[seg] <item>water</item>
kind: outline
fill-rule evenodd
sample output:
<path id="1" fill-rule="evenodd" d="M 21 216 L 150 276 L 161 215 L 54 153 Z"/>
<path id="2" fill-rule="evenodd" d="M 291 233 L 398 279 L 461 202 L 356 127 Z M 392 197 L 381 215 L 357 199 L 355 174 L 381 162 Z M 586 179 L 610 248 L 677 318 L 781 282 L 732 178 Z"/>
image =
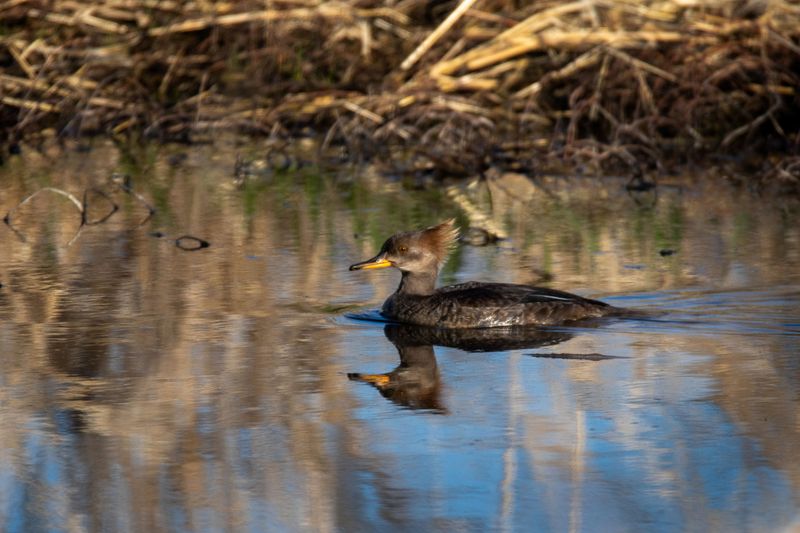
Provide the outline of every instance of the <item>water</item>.
<path id="1" fill-rule="evenodd" d="M 252 180 L 240 190 L 229 180 L 237 152 L 256 150 L 221 141 L 212 148 L 151 147 L 125 154 L 103 145 L 89 152 L 27 152 L 0 168 L 0 211 L 5 214 L 27 195 L 47 185 L 69 192 L 81 203 L 84 188 L 96 186 L 109 196 L 90 200 L 89 221 L 101 220 L 116 202 L 120 209 L 102 223 L 80 228 L 80 213 L 68 198 L 44 192 L 14 213 L 16 234 L 3 224 L 0 231 L 0 531 L 26 531 L 788 531 L 800 521 L 800 212 L 792 201 L 688 181 L 660 186 L 658 196 L 628 195 L 620 182 L 602 187 L 583 179 L 571 193 L 553 181 L 531 190 L 477 184 L 464 193 L 510 237 L 494 246 L 459 246 L 441 276 L 446 283 L 475 279 L 540 283 L 648 311 L 646 316 L 547 329 L 509 346 L 506 339 L 425 334 L 352 316 L 370 316 L 397 284 L 396 272 L 348 272 L 347 265 L 372 256 L 388 234 L 465 214 L 444 192 L 415 191 L 358 169 L 323 170 L 310 166 Z M 174 245 L 183 234 L 207 240 L 211 246 L 191 253 Z M 112 172 L 130 173 L 137 198 L 107 180 Z M 157 209 L 150 219 L 145 201 Z"/>

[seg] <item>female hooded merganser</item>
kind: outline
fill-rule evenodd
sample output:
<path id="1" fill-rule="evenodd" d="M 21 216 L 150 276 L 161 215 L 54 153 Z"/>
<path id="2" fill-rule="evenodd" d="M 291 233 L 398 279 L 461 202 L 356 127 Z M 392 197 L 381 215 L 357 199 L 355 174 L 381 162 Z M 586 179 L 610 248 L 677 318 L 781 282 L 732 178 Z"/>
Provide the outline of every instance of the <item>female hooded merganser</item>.
<path id="1" fill-rule="evenodd" d="M 619 313 L 620 309 L 599 301 L 556 290 L 516 284 L 500 283 L 470 282 L 439 288 L 435 287 L 438 273 L 459 235 L 452 219 L 419 231 L 399 233 L 387 239 L 375 257 L 350 266 L 350 270 L 374 269 L 392 267 L 398 268 L 402 274 L 399 288 L 384 302 L 381 313 L 386 317 L 402 323 L 449 328 L 475 328 L 509 326 L 552 325 L 570 321 Z"/>

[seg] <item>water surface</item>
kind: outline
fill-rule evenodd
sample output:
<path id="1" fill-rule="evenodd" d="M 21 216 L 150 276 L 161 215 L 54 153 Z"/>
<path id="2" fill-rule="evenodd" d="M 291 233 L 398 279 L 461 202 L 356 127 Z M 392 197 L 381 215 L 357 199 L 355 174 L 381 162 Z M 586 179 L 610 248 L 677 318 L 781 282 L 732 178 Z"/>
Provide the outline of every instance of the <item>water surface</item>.
<path id="1" fill-rule="evenodd" d="M 501 180 L 465 185 L 462 194 L 509 236 L 495 245 L 458 247 L 441 276 L 444 283 L 476 279 L 544 284 L 650 312 L 648 317 L 549 328 L 517 344 L 412 331 L 348 317 L 374 311 L 399 281 L 397 272 L 348 272 L 347 265 L 371 256 L 389 234 L 455 217 L 466 226 L 464 208 L 443 190 L 419 190 L 361 169 L 306 166 L 257 176 L 239 188 L 230 180 L 237 153 L 250 154 L 259 150 L 222 141 L 210 148 L 149 147 L 130 153 L 100 145 L 90 152 L 25 152 L 0 168 L 0 210 L 4 214 L 41 187 L 58 187 L 82 201 L 84 189 L 97 188 L 86 212 L 91 223 L 116 210 L 105 222 L 81 227 L 79 211 L 68 198 L 45 192 L 14 212 L 15 231 L 0 225 L 0 530 L 7 531 L 693 531 L 783 531 L 799 525 L 800 496 L 800 212 L 794 202 L 685 178 L 659 187 L 657 193 L 627 194 L 623 182 L 545 180 L 525 189 Z M 206 239 L 211 247 L 189 253 L 174 244 L 184 234 Z M 108 180 L 113 171 L 130 174 L 135 197 Z"/>

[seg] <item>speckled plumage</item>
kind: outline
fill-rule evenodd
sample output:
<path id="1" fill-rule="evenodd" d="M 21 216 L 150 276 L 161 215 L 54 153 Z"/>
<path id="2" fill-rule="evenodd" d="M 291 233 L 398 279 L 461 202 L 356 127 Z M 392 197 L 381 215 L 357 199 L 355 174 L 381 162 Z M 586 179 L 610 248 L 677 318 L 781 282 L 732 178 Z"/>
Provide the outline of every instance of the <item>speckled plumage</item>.
<path id="1" fill-rule="evenodd" d="M 383 305 L 382 312 L 385 316 L 403 323 L 450 328 L 514 326 L 529 325 L 552 325 L 574 320 L 604 316 L 616 309 L 598 300 L 586 299 L 566 292 L 515 284 L 468 282 L 461 284 L 443 287 L 428 295 L 405 294 L 399 291 L 390 296 Z"/>
<path id="2" fill-rule="evenodd" d="M 384 316 L 402 323 L 449 328 L 474 328 L 539 325 L 552 325 L 582 319 L 599 317 L 619 312 L 619 309 L 599 301 L 556 290 L 516 284 L 469 282 L 435 289 L 435 284 L 439 269 L 457 235 L 453 220 L 420 231 L 398 234 L 387 240 L 374 258 L 351 266 L 351 270 L 382 268 L 393 266 L 401 270 L 403 276 L 397 291 L 388 298 L 381 309 Z"/>

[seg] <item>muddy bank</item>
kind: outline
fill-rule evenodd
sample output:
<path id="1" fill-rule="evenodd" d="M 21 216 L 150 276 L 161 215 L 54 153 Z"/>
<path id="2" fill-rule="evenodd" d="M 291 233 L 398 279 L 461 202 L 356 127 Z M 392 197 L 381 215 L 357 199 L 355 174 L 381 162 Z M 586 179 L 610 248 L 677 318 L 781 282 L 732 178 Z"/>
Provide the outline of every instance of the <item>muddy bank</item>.
<path id="1" fill-rule="evenodd" d="M 617 0 L 530 3 L 509 1 L 401 2 L 291 0 L 271 2 L 154 2 L 147 0 L 111 0 L 88 2 L 18 0 L 0 5 L 0 101 L 0 144 L 4 157 L 14 153 L 21 141 L 106 134 L 125 142 L 145 138 L 197 142 L 224 130 L 269 136 L 278 141 L 312 135 L 350 160 L 380 160 L 387 172 L 474 176 L 492 166 L 528 173 L 560 171 L 635 175 L 664 172 L 688 165 L 720 165 L 752 177 L 797 188 L 800 177 L 800 7 L 786 2 L 713 3 L 674 1 L 630 3 Z"/>

